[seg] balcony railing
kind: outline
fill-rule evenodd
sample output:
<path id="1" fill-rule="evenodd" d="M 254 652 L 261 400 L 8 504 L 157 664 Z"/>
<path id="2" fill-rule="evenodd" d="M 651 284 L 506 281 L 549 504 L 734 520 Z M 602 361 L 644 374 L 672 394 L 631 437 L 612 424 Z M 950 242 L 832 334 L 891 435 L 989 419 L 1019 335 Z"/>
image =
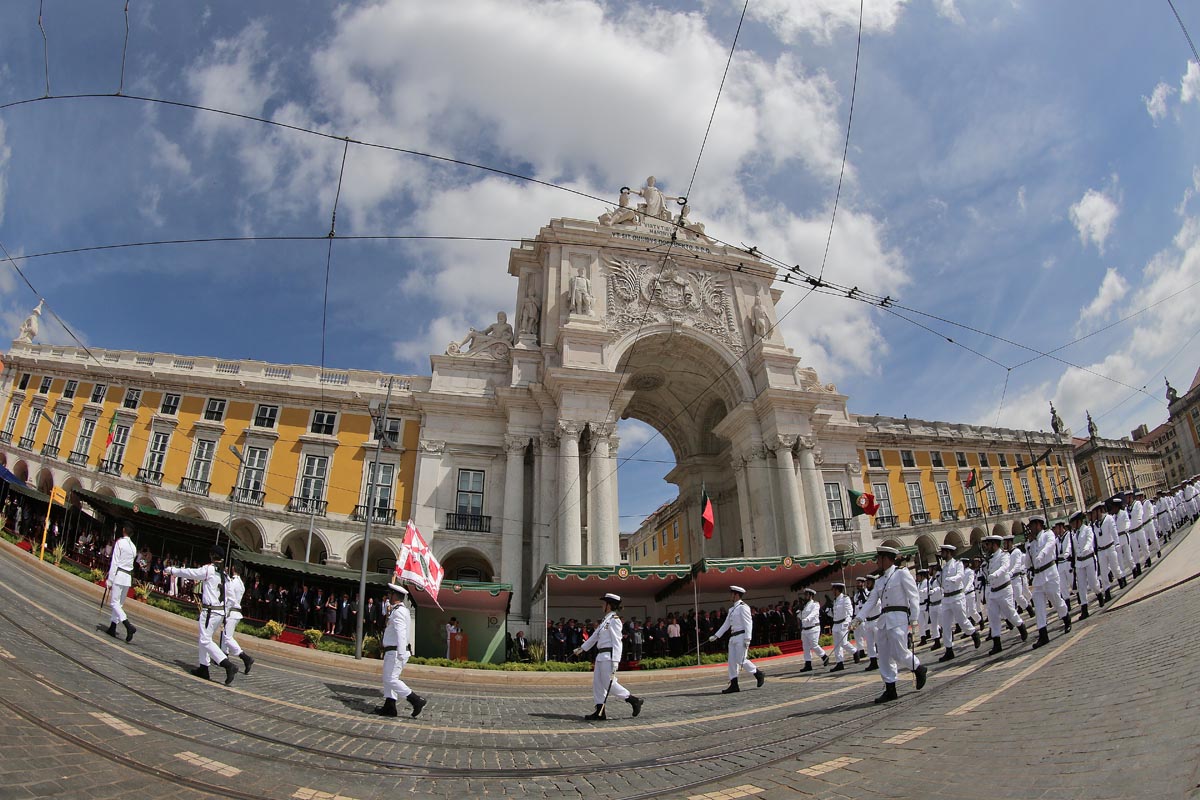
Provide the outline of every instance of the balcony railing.
<path id="1" fill-rule="evenodd" d="M 1065 502 L 1069 504 L 1073 504 L 1075 501 L 1075 497 L 1072 495 L 1066 495 L 1065 500 Z"/>
<path id="2" fill-rule="evenodd" d="M 117 476 L 122 475 L 122 461 L 115 459 L 103 459 L 98 466 L 98 470 L 102 473 Z"/>
<path id="3" fill-rule="evenodd" d="M 876 516 L 876 527 L 879 529 L 888 529 L 898 527 L 898 520 L 896 516 Z"/>
<path id="4" fill-rule="evenodd" d="M 180 491 L 191 494 L 203 496 L 208 496 L 211 488 L 211 482 L 192 478 L 183 478 L 180 483 Z"/>
<path id="5" fill-rule="evenodd" d="M 48 458 L 57 459 L 59 456 L 60 449 L 59 445 L 45 444 L 42 449 L 41 454 Z"/>
<path id="6" fill-rule="evenodd" d="M 929 524 L 931 521 L 931 515 L 927 512 L 916 512 L 911 515 L 910 522 L 911 525 L 918 525 Z"/>
<path id="7" fill-rule="evenodd" d="M 1021 507 L 1020 503 L 1014 503 L 1016 502 L 1008 504 L 1008 513 L 1017 513 L 1021 511 Z"/>
<path id="8" fill-rule="evenodd" d="M 136 476 L 137 481 L 157 486 L 161 486 L 163 478 L 163 472 L 143 467 L 138 469 Z"/>
<path id="9" fill-rule="evenodd" d="M 396 509 L 388 507 L 378 507 L 371 508 L 366 505 L 357 505 L 354 510 L 352 518 L 358 521 L 365 521 L 369 512 L 373 523 L 377 524 L 388 525 L 390 526 L 395 525 L 396 515 Z"/>
<path id="10" fill-rule="evenodd" d="M 989 510 L 990 514 L 996 515 L 1001 514 L 1003 510 L 1001 506 L 997 504 L 998 505 L 990 505 Z"/>
<path id="11" fill-rule="evenodd" d="M 34 446 L 34 439 L 31 437 L 21 437 L 18 442 L 18 447 L 22 449 L 28 450 L 32 450 Z"/>
<path id="12" fill-rule="evenodd" d="M 86 452 L 72 451 L 67 458 L 69 464 L 87 467 L 88 455 Z"/>
<path id="13" fill-rule="evenodd" d="M 851 530 L 851 520 L 844 518 L 831 518 L 831 527 L 833 531 L 844 532 Z"/>
<path id="14" fill-rule="evenodd" d="M 944 522 L 953 521 L 959 521 L 959 512 L 955 509 L 950 509 L 948 510 L 943 510 L 940 515 L 940 521 Z"/>
<path id="15" fill-rule="evenodd" d="M 450 530 L 479 533 L 491 533 L 491 516 L 451 513 L 447 513 L 446 518 L 445 529 Z"/>
<path id="16" fill-rule="evenodd" d="M 327 501 L 311 498 L 292 496 L 286 510 L 296 513 L 315 516 L 325 517 L 327 509 Z"/>
<path id="17" fill-rule="evenodd" d="M 231 494 L 231 499 L 233 502 L 262 507 L 265 497 L 265 491 L 241 487 L 235 487 Z"/>
<path id="18" fill-rule="evenodd" d="M 13 433 L 9 431 L 0 431 L 0 441 L 6 444 L 10 444 L 12 441 Z"/>
<path id="19" fill-rule="evenodd" d="M 977 507 L 975 508 L 968 508 L 965 512 L 966 518 L 971 519 L 975 519 L 980 518 L 982 514 L 982 510 Z"/>
<path id="20" fill-rule="evenodd" d="M 1039 507 L 1035 501 L 1026 501 L 1025 506 L 1025 510 L 1031 511 L 1036 509 Z"/>

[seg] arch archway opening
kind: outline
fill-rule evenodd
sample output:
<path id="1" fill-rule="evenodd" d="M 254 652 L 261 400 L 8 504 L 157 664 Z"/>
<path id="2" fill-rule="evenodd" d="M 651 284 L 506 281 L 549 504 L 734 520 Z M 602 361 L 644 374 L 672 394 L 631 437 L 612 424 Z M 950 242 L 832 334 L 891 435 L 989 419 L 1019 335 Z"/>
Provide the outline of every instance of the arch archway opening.
<path id="1" fill-rule="evenodd" d="M 398 553 L 392 546 L 385 541 L 373 538 L 368 551 L 367 570 L 371 572 L 389 574 L 395 569 Z M 348 547 L 346 562 L 352 570 L 361 568 L 362 548 L 361 540 Z"/>
<path id="2" fill-rule="evenodd" d="M 263 551 L 264 540 L 262 532 L 256 523 L 248 519 L 241 518 L 233 520 L 232 531 L 237 539 L 251 548 L 253 552 L 259 553 Z"/>
<path id="3" fill-rule="evenodd" d="M 461 549 L 450 552 L 441 562 L 445 571 L 444 580 L 455 581 L 466 581 L 489 582 L 494 581 L 495 571 L 489 559 L 477 551 L 466 549 Z"/>
<path id="4" fill-rule="evenodd" d="M 14 464 L 11 471 L 15 477 L 27 483 L 29 476 L 29 467 L 25 461 L 19 459 Z"/>
<path id="5" fill-rule="evenodd" d="M 53 473 L 47 468 L 43 468 L 37 473 L 36 484 L 36 489 L 46 495 L 50 495 L 55 485 Z"/>
<path id="6" fill-rule="evenodd" d="M 280 543 L 280 553 L 286 558 L 297 561 L 304 561 L 309 534 L 307 529 L 294 529 L 283 537 Z M 309 552 L 308 563 L 317 564 L 326 564 L 329 550 L 323 534 L 318 530 L 314 529 L 312 533 L 311 546 Z"/>

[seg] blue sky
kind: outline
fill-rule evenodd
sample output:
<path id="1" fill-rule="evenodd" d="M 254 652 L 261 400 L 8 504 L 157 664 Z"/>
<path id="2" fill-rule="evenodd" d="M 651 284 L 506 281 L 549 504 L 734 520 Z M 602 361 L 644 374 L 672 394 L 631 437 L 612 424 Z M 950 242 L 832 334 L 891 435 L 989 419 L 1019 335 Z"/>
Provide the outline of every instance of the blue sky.
<path id="1" fill-rule="evenodd" d="M 1013 0 L 867 0 L 850 150 L 826 276 L 1038 349 L 1058 347 L 1200 282 L 1200 73 L 1168 4 Z M 654 173 L 669 194 L 687 187 L 741 9 L 733 0 L 677 4 L 468 0 L 450 3 L 169 3 L 132 0 L 124 93 L 201 104 L 520 172 L 606 198 Z M 0 110 L 0 241 L 15 255 L 102 244 L 218 236 L 325 235 L 344 149 L 341 142 L 186 109 L 109 97 L 42 101 Z M 1164 420 L 1162 371 L 1182 390 L 1197 369 L 1198 286 L 1056 354 L 1086 371 L 1045 357 L 1008 371 L 877 309 L 833 298 L 810 297 L 782 322 L 795 352 L 848 395 L 854 412 L 1045 428 L 1049 399 L 1077 431 L 1090 408 L 1106 436 Z M 859 4 L 853 0 L 753 0 L 690 198 L 694 217 L 721 239 L 746 243 L 815 272 L 824 250 L 849 109 Z M 122 249 L 20 262 L 49 304 L 89 345 L 307 363 L 319 362 L 326 243 L 315 241 Z M 505 244 L 337 241 L 334 246 L 324 358 L 332 366 L 428 373 L 428 355 L 515 302 Z M 337 233 L 529 237 L 552 216 L 596 217 L 605 206 L 578 196 L 409 155 L 350 146 L 339 206 Z M 119 85 L 124 32 L 123 1 L 46 0 L 50 93 L 114 93 Z M 12 0 L 0 12 L 0 103 L 43 96 L 46 82 L 36 0 Z M 674 492 L 660 478 L 671 451 L 657 438 L 621 471 L 622 526 L 627 529 Z M 0 318 L 13 334 L 36 300 L 7 266 L 0 273 Z M 925 318 L 924 322 L 1011 368 L 1033 353 Z M 627 423 L 621 451 L 631 453 L 652 432 Z M 1176 3 L 1195 37 L 1200 31 L 1200 7 Z M 800 298 L 789 288 L 780 314 Z M 44 339 L 67 340 L 48 324 Z"/>

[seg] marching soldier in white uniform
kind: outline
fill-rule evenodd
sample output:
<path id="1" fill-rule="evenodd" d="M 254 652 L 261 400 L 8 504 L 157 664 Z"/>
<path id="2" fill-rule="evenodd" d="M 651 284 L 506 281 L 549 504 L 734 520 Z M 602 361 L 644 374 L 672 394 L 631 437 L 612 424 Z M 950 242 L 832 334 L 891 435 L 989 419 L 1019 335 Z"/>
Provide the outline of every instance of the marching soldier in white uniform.
<path id="1" fill-rule="evenodd" d="M 1059 577 L 1059 591 L 1069 613 L 1070 610 L 1071 595 L 1075 582 L 1075 572 L 1074 568 L 1075 558 L 1071 537 L 1067 534 L 1067 521 L 1063 519 L 1053 520 L 1052 528 L 1056 543 L 1056 565 Z"/>
<path id="2" fill-rule="evenodd" d="M 1155 512 L 1153 503 L 1147 499 L 1145 492 L 1139 490 L 1135 496 L 1135 502 L 1142 507 L 1142 522 L 1138 536 L 1140 545 L 1142 547 L 1145 567 L 1149 568 L 1151 564 L 1151 550 L 1155 551 L 1153 557 L 1161 557 L 1160 547 L 1157 536 Z"/>
<path id="3" fill-rule="evenodd" d="M 856 578 L 856 585 L 855 592 L 852 598 L 853 607 L 857 610 L 861 608 L 866 602 L 868 594 L 868 590 L 866 586 L 866 576 L 860 576 Z M 853 645 L 855 649 L 855 662 L 858 663 L 862 658 L 866 656 L 867 641 L 869 637 L 865 637 L 860 633 L 855 633 L 853 637 Z"/>
<path id="4" fill-rule="evenodd" d="M 1114 578 L 1121 589 L 1126 586 L 1125 572 L 1121 564 L 1120 553 L 1120 544 L 1115 516 L 1120 504 L 1113 502 L 1114 498 L 1105 503 L 1099 503 L 1093 507 L 1096 518 L 1100 520 L 1096 542 L 1096 547 L 1099 560 L 1100 581 L 1105 590 L 1105 600 L 1111 600 L 1111 588 Z"/>
<path id="5" fill-rule="evenodd" d="M 1141 492 L 1127 492 L 1125 497 L 1130 520 L 1129 537 L 1132 561 L 1137 567 L 1137 575 L 1141 573 L 1143 563 L 1148 562 L 1150 557 L 1150 551 L 1145 529 L 1145 511 L 1140 499 L 1145 494 Z"/>
<path id="6" fill-rule="evenodd" d="M 1089 615 L 1088 598 L 1093 591 L 1100 606 L 1103 607 L 1104 598 L 1097 574 L 1094 533 L 1091 526 L 1085 522 L 1085 512 L 1077 512 L 1070 517 L 1070 535 L 1072 539 L 1072 546 L 1075 557 L 1074 570 L 1075 588 L 1081 607 L 1079 619 L 1087 619 Z"/>
<path id="7" fill-rule="evenodd" d="M 817 591 L 810 587 L 804 589 L 807 600 L 801 610 L 799 619 L 801 631 L 802 650 L 805 660 L 805 665 L 801 672 L 809 672 L 813 671 L 812 662 L 814 656 L 819 657 L 826 666 L 828 662 L 828 657 L 819 643 L 821 629 L 820 620 L 820 606 L 816 599 Z"/>
<path id="8" fill-rule="evenodd" d="M 942 612 L 941 617 L 942 641 L 945 651 L 939 661 L 947 661 L 954 658 L 953 640 L 955 625 L 959 625 L 965 635 L 970 636 L 976 649 L 981 646 L 981 636 L 967 615 L 964 605 L 966 586 L 965 570 L 960 562 L 953 557 L 957 546 L 945 543 L 940 549 L 941 556 L 946 560 L 939 576 L 939 582 L 942 593 Z"/>
<path id="9" fill-rule="evenodd" d="M 1030 547 L 1031 568 L 1033 573 L 1033 601 L 1038 629 L 1038 638 L 1033 645 L 1034 650 L 1049 643 L 1046 609 L 1047 603 L 1053 606 L 1063 623 L 1065 633 L 1070 633 L 1071 625 L 1069 613 L 1061 595 L 1056 557 L 1057 551 L 1057 542 L 1053 533 L 1046 529 L 1044 517 L 1036 516 L 1029 519 L 1025 533 L 1036 537 Z"/>
<path id="10" fill-rule="evenodd" d="M 864 671 L 878 670 L 877 629 L 877 622 L 881 614 L 881 610 L 879 594 L 876 590 L 877 584 L 877 575 L 870 575 L 865 578 L 867 593 L 865 598 L 858 606 L 854 621 L 851 624 L 851 629 L 855 634 L 858 641 L 862 643 L 865 654 L 869 659 L 869 663 Z"/>
<path id="11" fill-rule="evenodd" d="M 993 655 L 1001 652 L 1001 623 L 1005 621 L 1016 627 L 1023 642 L 1027 639 L 1028 635 L 1024 622 L 1018 614 L 1014 605 L 1008 553 L 1001 549 L 1002 540 L 1001 536 L 991 535 L 983 538 L 982 543 L 984 551 L 988 554 L 982 568 L 985 595 L 992 645 L 989 655 Z"/>
<path id="12" fill-rule="evenodd" d="M 589 650 L 596 649 L 593 673 L 593 692 L 596 710 L 583 718 L 587 720 L 606 720 L 606 700 L 610 694 L 632 705 L 632 716 L 637 717 L 641 710 L 644 701 L 634 696 L 616 680 L 616 674 L 623 652 L 622 636 L 623 628 L 621 620 L 617 613 L 621 604 L 621 596 L 611 593 L 607 593 L 600 598 L 604 604 L 604 616 L 591 636 L 579 647 L 574 649 L 576 657 Z"/>
<path id="13" fill-rule="evenodd" d="M 1016 608 L 1021 611 L 1026 611 L 1030 616 L 1034 615 L 1028 583 L 1028 557 L 1024 549 L 1015 545 L 1015 535 L 1011 533 L 1003 535 L 1003 545 L 1008 561 L 1009 572 L 1013 589 L 1013 601 Z"/>
<path id="14" fill-rule="evenodd" d="M 164 573 L 189 580 L 202 583 L 198 643 L 199 652 L 197 669 L 192 670 L 192 674 L 205 679 L 210 679 L 209 669 L 210 661 L 216 663 L 226 671 L 225 685 L 231 684 L 238 671 L 236 666 L 221 650 L 213 640 L 216 630 L 223 624 L 225 612 L 225 587 L 226 577 L 221 566 L 226 556 L 222 548 L 214 547 L 211 552 L 211 563 L 203 567 L 192 569 L 177 567 L 167 567 Z"/>
<path id="15" fill-rule="evenodd" d="M 110 625 L 106 631 L 112 637 L 117 637 L 117 625 L 122 624 L 126 632 L 126 642 L 130 642 L 137 630 L 128 620 L 123 604 L 132 583 L 132 570 L 137 553 L 136 548 L 130 537 L 132 526 L 127 522 L 122 524 L 121 535 L 113 549 L 106 581 L 110 594 L 109 603 L 111 611 Z"/>
<path id="16" fill-rule="evenodd" d="M 930 582 L 928 577 L 929 571 L 925 568 L 919 568 L 916 572 L 916 584 L 918 593 L 919 611 L 919 625 L 920 639 L 916 646 L 924 646 L 932 636 L 933 621 L 929 610 L 929 598 Z"/>
<path id="17" fill-rule="evenodd" d="M 409 633 L 411 621 L 410 614 L 404 600 L 408 595 L 408 591 L 398 584 L 388 583 L 390 605 L 382 640 L 383 658 L 382 685 L 384 704 L 374 710 L 375 714 L 388 717 L 398 717 L 397 699 L 404 698 L 412 706 L 411 717 L 416 718 L 428 702 L 410 689 L 401 679 L 401 673 L 410 655 Z"/>
<path id="18" fill-rule="evenodd" d="M 730 597 L 732 604 L 722 625 L 709 639 L 710 644 L 728 632 L 729 636 L 727 648 L 728 673 L 730 682 L 727 688 L 722 691 L 723 694 L 740 692 L 738 681 L 739 669 L 744 668 L 755 677 L 757 686 L 761 687 L 765 680 L 765 674 L 750 661 L 747 656 L 752 635 L 752 615 L 750 607 L 742 600 L 745 590 L 742 586 L 730 585 Z"/>
<path id="19" fill-rule="evenodd" d="M 836 672 L 845 671 L 844 660 L 846 655 L 852 656 L 856 664 L 862 657 L 850 646 L 848 638 L 850 624 L 854 615 L 854 607 L 846 591 L 845 583 L 834 581 L 831 585 L 835 595 L 832 608 L 832 647 L 831 656 L 836 662 L 830 672 Z"/>
<path id="20" fill-rule="evenodd" d="M 902 666 L 914 671 L 916 690 L 922 689 L 927 679 L 927 669 L 911 650 L 910 622 L 917 617 L 919 600 L 915 581 L 910 571 L 897 567 L 898 549 L 882 546 L 876 549 L 880 574 L 876 583 L 882 608 L 878 629 L 879 670 L 885 685 L 884 692 L 875 700 L 876 704 L 889 702 L 898 698 L 896 689 L 897 669 Z"/>
<path id="21" fill-rule="evenodd" d="M 941 626 L 943 590 L 940 583 L 940 566 L 935 562 L 929 568 L 928 591 L 926 607 L 931 623 L 932 644 L 930 648 L 931 652 L 939 649 L 943 643 L 943 632 Z M 948 637 L 952 642 L 953 630 Z"/>
<path id="22" fill-rule="evenodd" d="M 222 650 L 230 656 L 240 657 L 244 665 L 244 674 L 248 675 L 255 660 L 249 654 L 244 652 L 235 637 L 237 625 L 243 617 L 241 605 L 245 590 L 244 584 L 235 566 L 231 561 L 229 572 L 229 577 L 226 583 L 225 602 L 226 609 L 225 620 L 222 630 Z"/>
<path id="23" fill-rule="evenodd" d="M 1124 497 L 1120 494 L 1112 496 L 1109 503 L 1116 508 L 1112 511 L 1118 538 L 1117 554 L 1124 576 L 1135 577 L 1140 573 L 1140 569 L 1135 571 L 1129 539 L 1129 516 Z M 1123 582 L 1120 587 L 1124 588 Z"/>
<path id="24" fill-rule="evenodd" d="M 963 605 L 965 613 L 976 627 L 980 627 L 982 623 L 982 618 L 979 613 L 978 586 L 977 578 L 975 569 L 964 559 L 961 563 L 963 575 Z"/>

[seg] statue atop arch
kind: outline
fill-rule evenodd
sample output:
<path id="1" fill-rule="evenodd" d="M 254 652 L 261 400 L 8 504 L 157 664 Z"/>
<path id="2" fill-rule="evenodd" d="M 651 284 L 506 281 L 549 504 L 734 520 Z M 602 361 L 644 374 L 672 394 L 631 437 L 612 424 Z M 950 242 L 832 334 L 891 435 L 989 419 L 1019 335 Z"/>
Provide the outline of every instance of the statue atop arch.
<path id="1" fill-rule="evenodd" d="M 513 328 L 507 321 L 507 315 L 502 311 L 497 313 L 497 321 L 482 331 L 470 328 L 466 337 L 460 342 L 450 342 L 445 355 L 468 357 L 466 356 L 486 356 L 498 360 L 507 356 L 515 341 Z"/>
<path id="2" fill-rule="evenodd" d="M 1168 404 L 1173 403 L 1179 399 L 1178 391 L 1171 386 L 1168 379 L 1164 376 L 1164 380 L 1166 385 L 1166 397 Z"/>
<path id="3" fill-rule="evenodd" d="M 1087 418 L 1087 427 L 1090 439 L 1096 439 L 1099 435 L 1097 426 L 1090 414 L 1090 410 L 1086 412 Z"/>
<path id="4" fill-rule="evenodd" d="M 1051 422 L 1051 426 L 1054 433 L 1060 435 L 1064 432 L 1064 425 L 1062 420 L 1054 406 L 1052 401 L 1050 402 Z"/>
<path id="5" fill-rule="evenodd" d="M 16 342 L 32 343 L 34 339 L 38 336 L 40 327 L 39 322 L 44 302 L 44 299 L 39 299 L 39 302 L 35 308 L 22 324 Z"/>

